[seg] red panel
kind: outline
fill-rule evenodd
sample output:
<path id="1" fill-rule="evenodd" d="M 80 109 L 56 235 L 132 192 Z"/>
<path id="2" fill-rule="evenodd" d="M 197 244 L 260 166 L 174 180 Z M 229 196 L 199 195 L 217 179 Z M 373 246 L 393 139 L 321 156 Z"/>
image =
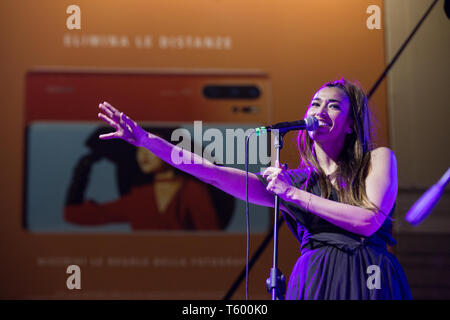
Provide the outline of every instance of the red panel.
<path id="1" fill-rule="evenodd" d="M 97 121 L 98 106 L 100 102 L 107 101 L 138 121 L 184 122 L 198 120 L 214 122 L 258 123 L 266 123 L 270 121 L 269 105 L 271 97 L 268 78 L 264 75 L 227 74 L 175 73 L 125 73 L 89 72 L 53 72 L 37 71 L 27 73 L 26 123 L 37 120 L 44 121 Z M 203 95 L 203 87 L 208 84 L 238 84 L 255 85 L 259 87 L 261 94 L 259 98 L 245 100 L 226 99 L 218 100 L 206 99 Z M 255 112 L 232 112 L 250 105 Z"/>

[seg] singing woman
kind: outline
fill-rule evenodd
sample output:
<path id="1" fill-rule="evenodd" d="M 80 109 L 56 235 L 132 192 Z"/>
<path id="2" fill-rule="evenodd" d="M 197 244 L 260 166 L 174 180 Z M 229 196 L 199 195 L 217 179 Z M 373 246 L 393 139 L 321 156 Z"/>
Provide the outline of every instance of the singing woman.
<path id="1" fill-rule="evenodd" d="M 372 141 L 372 127 L 366 95 L 360 87 L 344 79 L 326 83 L 314 94 L 305 116 L 317 117 L 320 126 L 314 131 L 300 131 L 298 138 L 300 165 L 297 169 L 287 170 L 278 164 L 265 170 L 261 175 L 251 173 L 249 177 L 249 201 L 255 204 L 274 207 L 273 195 L 279 195 L 283 215 L 288 225 L 300 244 L 301 253 L 290 275 L 286 295 L 286 299 L 411 299 L 411 293 L 403 270 L 396 257 L 387 250 L 387 246 L 396 243 L 392 236 L 392 216 L 396 200 L 398 186 L 396 160 L 393 152 L 387 147 L 374 148 Z M 115 132 L 101 135 L 100 139 L 122 139 L 136 146 L 145 147 L 165 162 L 240 199 L 245 199 L 245 172 L 234 168 L 218 166 L 155 135 L 144 130 L 135 122 L 109 104 L 105 102 L 99 105 L 100 110 L 99 117 L 115 128 Z M 175 155 L 189 161 L 173 161 Z"/>

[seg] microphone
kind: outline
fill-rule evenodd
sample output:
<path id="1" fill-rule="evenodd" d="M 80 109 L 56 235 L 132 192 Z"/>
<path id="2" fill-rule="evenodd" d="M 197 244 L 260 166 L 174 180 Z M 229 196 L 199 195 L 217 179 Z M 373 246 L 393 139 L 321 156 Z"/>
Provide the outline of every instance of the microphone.
<path id="1" fill-rule="evenodd" d="M 410 209 L 406 215 L 405 218 L 406 221 L 413 225 L 417 225 L 423 221 L 430 213 L 441 197 L 446 185 L 450 180 L 450 167 L 437 183 L 430 188 L 418 199 Z"/>
<path id="2" fill-rule="evenodd" d="M 305 119 L 291 122 L 283 122 L 268 126 L 255 128 L 258 137 L 261 134 L 275 130 L 277 130 L 281 133 L 285 133 L 289 131 L 296 130 L 301 130 L 305 129 L 308 131 L 314 131 L 319 127 L 319 123 L 316 117 L 310 116 Z"/>

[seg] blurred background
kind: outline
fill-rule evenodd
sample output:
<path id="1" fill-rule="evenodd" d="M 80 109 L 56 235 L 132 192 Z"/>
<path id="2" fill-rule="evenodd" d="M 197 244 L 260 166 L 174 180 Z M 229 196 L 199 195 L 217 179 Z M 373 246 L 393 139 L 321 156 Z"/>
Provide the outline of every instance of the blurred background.
<path id="1" fill-rule="evenodd" d="M 147 128 L 163 136 L 177 128 L 184 128 L 193 139 L 192 146 L 204 150 L 209 143 L 195 136 L 193 121 L 202 120 L 205 129 L 216 128 L 222 133 L 228 128 L 243 129 L 302 118 L 313 94 L 325 82 L 343 77 L 358 82 L 363 89 L 370 90 L 433 1 L 413 0 L 320 0 L 316 1 L 204 0 L 181 1 L 169 0 L 90 1 L 6 0 L 0 3 L 1 120 L 0 195 L 0 297 L 4 299 L 223 299 L 240 273 L 245 263 L 245 212 L 242 203 L 177 172 L 170 172 L 150 156 L 122 144 L 99 145 L 96 136 L 108 129 L 97 119 L 98 103 L 108 101 Z M 392 147 L 398 160 L 399 190 L 393 231 L 398 243 L 393 249 L 405 270 L 415 299 L 450 299 L 450 196 L 447 188 L 438 204 L 424 222 L 414 228 L 403 219 L 411 205 L 445 173 L 450 163 L 448 123 L 450 94 L 447 81 L 450 68 L 450 21 L 444 10 L 444 1 L 439 1 L 371 98 L 370 104 L 376 118 L 377 144 Z M 250 299 L 271 299 L 264 286 L 272 263 L 271 243 L 250 272 Z M 279 238 L 279 268 L 287 276 L 298 257 L 299 245 L 284 225 Z M 251 209 L 251 252 L 255 251 L 270 229 L 272 212 L 254 205 Z M 282 158 L 292 169 L 299 164 L 295 133 L 286 135 Z M 81 267 L 81 290 L 69 290 L 66 285 L 68 266 L 74 264 Z M 154 218 L 131 217 L 127 212 L 129 203 L 141 203 L 133 212 L 148 211 Z M 183 224 L 163 219 L 164 214 L 183 216 Z M 231 299 L 243 299 L 245 286 L 242 282 Z M 250 171 L 256 172 L 266 165 L 260 161 L 253 164 Z M 199 209 L 209 222 L 194 219 Z M 258 149 L 268 142 L 259 141 Z"/>

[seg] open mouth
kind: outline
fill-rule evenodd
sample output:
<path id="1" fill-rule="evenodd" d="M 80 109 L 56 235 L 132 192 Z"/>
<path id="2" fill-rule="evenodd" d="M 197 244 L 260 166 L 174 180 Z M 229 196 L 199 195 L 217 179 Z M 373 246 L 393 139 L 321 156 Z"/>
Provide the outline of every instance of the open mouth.
<path id="1" fill-rule="evenodd" d="M 319 127 L 330 127 L 331 125 L 331 123 L 322 119 L 318 119 L 319 121 Z"/>

